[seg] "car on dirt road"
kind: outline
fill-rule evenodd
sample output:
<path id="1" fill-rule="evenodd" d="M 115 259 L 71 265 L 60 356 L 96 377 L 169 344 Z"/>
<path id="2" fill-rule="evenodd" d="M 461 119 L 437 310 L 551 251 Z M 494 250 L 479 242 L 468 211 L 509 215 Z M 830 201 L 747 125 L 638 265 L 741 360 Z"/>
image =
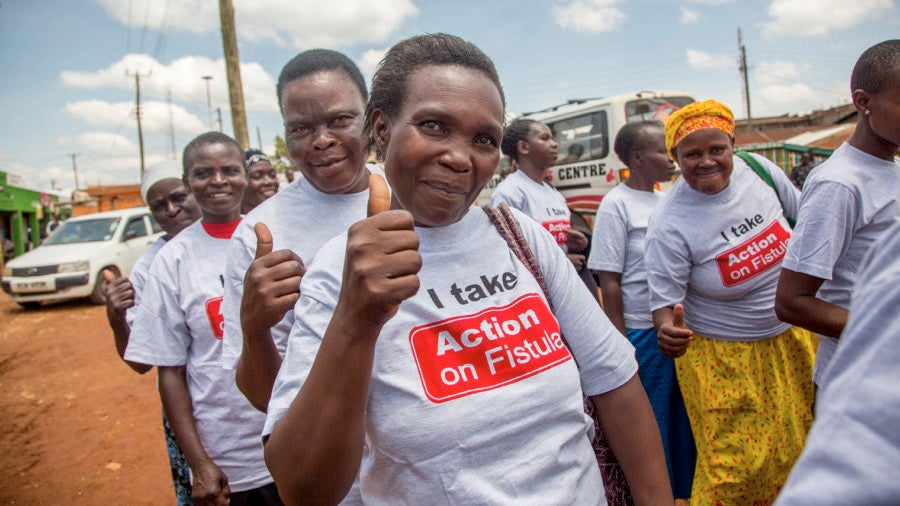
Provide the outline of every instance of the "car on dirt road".
<path id="1" fill-rule="evenodd" d="M 16 303 L 25 308 L 37 308 L 43 302 L 87 297 L 95 304 L 104 304 L 106 283 L 102 271 L 109 270 L 116 276 L 127 276 L 138 259 L 163 232 L 152 218 L 148 208 L 142 207 L 91 214 L 69 219 L 62 224 L 38 247 L 9 261 L 5 266 L 0 281 L 2 288 Z"/>

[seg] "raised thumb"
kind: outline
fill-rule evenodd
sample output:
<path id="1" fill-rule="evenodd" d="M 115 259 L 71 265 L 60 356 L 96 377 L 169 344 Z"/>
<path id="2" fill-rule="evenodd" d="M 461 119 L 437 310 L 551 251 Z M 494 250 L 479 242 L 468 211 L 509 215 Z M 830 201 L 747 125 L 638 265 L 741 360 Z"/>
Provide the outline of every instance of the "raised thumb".
<path id="1" fill-rule="evenodd" d="M 110 271 L 106 269 L 105 268 L 102 272 L 103 277 L 106 282 L 106 283 L 110 283 L 114 282 L 116 278 L 114 274 Z"/>
<path id="2" fill-rule="evenodd" d="M 367 216 L 370 217 L 382 212 L 390 210 L 390 190 L 384 178 L 378 174 L 374 173 L 369 176 L 368 185 L 369 183 L 369 196 L 367 208 Z"/>
<path id="3" fill-rule="evenodd" d="M 676 304 L 674 307 L 673 319 L 672 324 L 675 326 L 682 328 L 684 327 L 684 309 L 682 304 Z"/>
<path id="4" fill-rule="evenodd" d="M 270 231 L 265 224 L 261 222 L 257 222 L 254 226 L 254 231 L 257 237 L 257 245 L 255 257 L 257 259 L 273 251 L 273 239 Z"/>

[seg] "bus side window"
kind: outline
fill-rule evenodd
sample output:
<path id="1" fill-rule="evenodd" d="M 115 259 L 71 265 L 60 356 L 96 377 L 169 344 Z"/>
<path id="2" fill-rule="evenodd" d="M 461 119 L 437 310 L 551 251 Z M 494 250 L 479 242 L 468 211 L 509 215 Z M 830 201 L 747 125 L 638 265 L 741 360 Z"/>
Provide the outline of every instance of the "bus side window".
<path id="1" fill-rule="evenodd" d="M 604 158 L 609 152 L 608 127 L 605 110 L 578 116 L 554 123 L 550 126 L 559 144 L 559 151 L 561 155 L 557 165 L 572 163 L 580 160 Z"/>

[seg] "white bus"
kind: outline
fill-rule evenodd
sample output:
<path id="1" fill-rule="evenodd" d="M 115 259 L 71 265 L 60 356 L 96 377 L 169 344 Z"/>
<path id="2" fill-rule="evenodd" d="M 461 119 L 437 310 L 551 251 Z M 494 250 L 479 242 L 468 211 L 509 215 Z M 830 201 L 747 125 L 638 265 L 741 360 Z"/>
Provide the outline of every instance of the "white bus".
<path id="1" fill-rule="evenodd" d="M 683 92 L 657 90 L 623 94 L 602 98 L 570 100 L 565 104 L 520 116 L 543 122 L 549 126 L 559 144 L 559 156 L 557 165 L 553 167 L 550 181 L 566 198 L 572 214 L 572 226 L 579 225 L 591 229 L 598 205 L 605 194 L 627 177 L 627 169 L 613 152 L 613 141 L 620 128 L 627 122 L 646 120 L 658 120 L 664 122 L 672 112 L 694 101 L 693 97 Z M 510 162 L 504 155 L 494 176 L 479 196 L 479 204 L 488 204 L 494 188 L 509 171 Z"/>

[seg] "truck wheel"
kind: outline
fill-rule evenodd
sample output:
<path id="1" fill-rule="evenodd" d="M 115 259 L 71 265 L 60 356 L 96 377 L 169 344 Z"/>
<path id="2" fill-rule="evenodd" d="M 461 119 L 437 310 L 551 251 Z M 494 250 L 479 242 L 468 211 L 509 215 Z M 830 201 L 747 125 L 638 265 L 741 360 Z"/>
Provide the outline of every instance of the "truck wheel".
<path id="1" fill-rule="evenodd" d="M 98 272 L 93 291 L 90 296 L 90 301 L 95 304 L 101 305 L 105 305 L 106 301 L 106 291 L 107 283 L 103 276 L 103 271 L 108 270 L 112 272 L 115 278 L 119 276 L 119 271 L 116 267 L 110 266 L 102 269 Z"/>
<path id="2" fill-rule="evenodd" d="M 37 309 L 41 307 L 41 302 L 32 301 L 30 302 L 19 302 L 18 305 L 24 309 L 28 310 L 32 310 Z"/>

